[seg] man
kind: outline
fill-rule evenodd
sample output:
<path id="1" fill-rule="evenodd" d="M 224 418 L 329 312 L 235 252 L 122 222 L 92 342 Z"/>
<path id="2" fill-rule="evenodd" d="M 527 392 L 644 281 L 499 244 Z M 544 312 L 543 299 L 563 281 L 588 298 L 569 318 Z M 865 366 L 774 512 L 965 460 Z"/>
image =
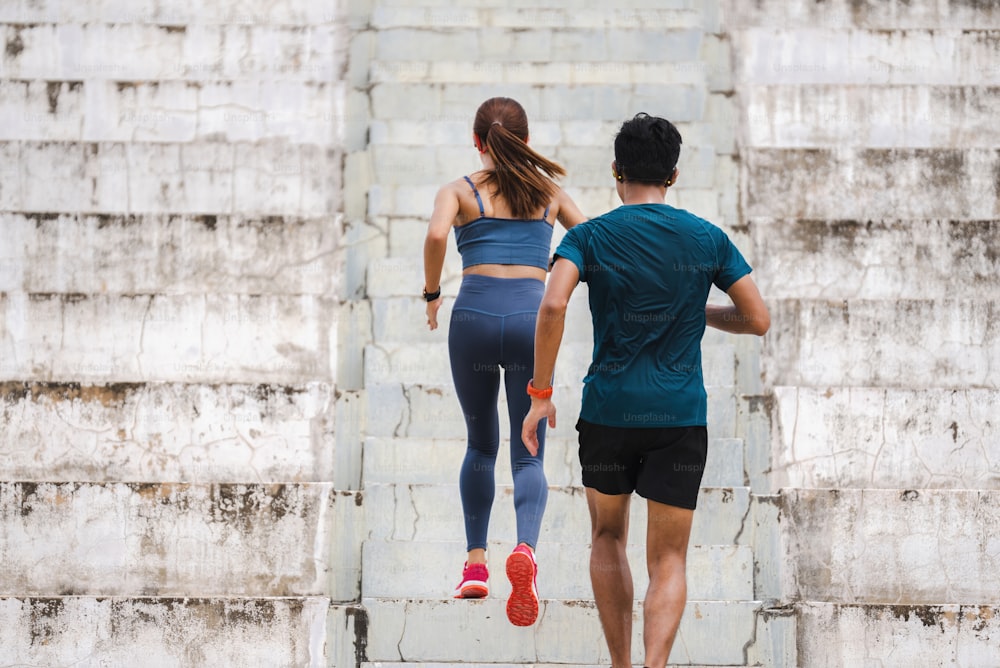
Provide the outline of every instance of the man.
<path id="1" fill-rule="evenodd" d="M 702 372 L 700 344 L 706 324 L 729 332 L 762 335 L 769 329 L 769 314 L 750 275 L 751 268 L 721 229 L 687 212 L 664 204 L 666 192 L 677 180 L 681 136 L 668 120 L 641 114 L 623 124 L 616 138 L 612 171 L 623 206 L 568 231 L 559 246 L 537 318 L 533 380 L 527 386 L 533 402 L 523 424 L 522 440 L 532 452 L 540 419 L 556 427 L 551 381 L 562 336 L 568 300 L 579 281 L 587 281 L 594 333 L 594 352 L 585 382 L 579 422 L 579 454 L 592 526 L 590 573 L 597 607 L 614 668 L 630 667 L 633 584 L 626 553 L 628 508 L 634 490 L 648 503 L 647 554 L 649 585 L 643 607 L 645 667 L 665 667 L 686 602 L 685 564 L 690 531 L 707 452 L 707 399 Z M 729 294 L 731 306 L 706 305 L 712 284 Z"/>

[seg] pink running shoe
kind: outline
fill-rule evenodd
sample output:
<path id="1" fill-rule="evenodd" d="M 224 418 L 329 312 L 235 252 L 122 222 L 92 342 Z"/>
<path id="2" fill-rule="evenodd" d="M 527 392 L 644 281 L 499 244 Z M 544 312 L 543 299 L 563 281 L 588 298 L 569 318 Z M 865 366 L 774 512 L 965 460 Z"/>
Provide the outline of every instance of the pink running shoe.
<path id="1" fill-rule="evenodd" d="M 514 626 L 530 626 L 536 621 L 539 609 L 539 602 L 536 583 L 537 579 L 537 565 L 532 550 L 523 544 L 517 546 L 506 560 L 506 572 L 512 586 L 512 591 L 506 606 L 507 617 Z"/>
<path id="2" fill-rule="evenodd" d="M 488 570 L 486 565 L 478 563 L 470 564 L 466 563 L 463 570 L 462 581 L 455 591 L 454 598 L 463 598 L 474 599 L 487 597 L 489 592 L 488 587 Z"/>

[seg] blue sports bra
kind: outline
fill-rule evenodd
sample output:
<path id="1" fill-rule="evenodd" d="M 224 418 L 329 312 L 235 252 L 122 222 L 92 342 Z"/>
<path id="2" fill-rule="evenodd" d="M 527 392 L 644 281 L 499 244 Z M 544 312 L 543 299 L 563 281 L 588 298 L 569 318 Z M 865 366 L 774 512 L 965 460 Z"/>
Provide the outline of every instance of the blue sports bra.
<path id="1" fill-rule="evenodd" d="M 473 190 L 479 207 L 480 217 L 466 224 L 454 228 L 458 250 L 463 260 L 463 269 L 480 264 L 523 265 L 548 269 L 553 225 L 546 221 L 550 207 L 546 207 L 543 218 L 530 220 L 486 217 L 481 197 L 472 180 L 466 175 L 464 178 Z"/>

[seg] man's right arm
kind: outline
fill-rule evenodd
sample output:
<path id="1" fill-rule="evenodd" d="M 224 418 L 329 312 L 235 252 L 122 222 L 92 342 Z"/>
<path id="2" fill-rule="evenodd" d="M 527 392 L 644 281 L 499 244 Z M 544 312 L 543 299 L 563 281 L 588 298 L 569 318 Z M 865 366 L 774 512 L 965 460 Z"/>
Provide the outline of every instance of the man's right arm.
<path id="1" fill-rule="evenodd" d="M 732 284 L 726 292 L 733 303 L 727 306 L 715 305 L 705 305 L 707 325 L 730 333 L 764 335 L 770 327 L 770 319 L 769 312 L 752 278 L 747 274 Z"/>

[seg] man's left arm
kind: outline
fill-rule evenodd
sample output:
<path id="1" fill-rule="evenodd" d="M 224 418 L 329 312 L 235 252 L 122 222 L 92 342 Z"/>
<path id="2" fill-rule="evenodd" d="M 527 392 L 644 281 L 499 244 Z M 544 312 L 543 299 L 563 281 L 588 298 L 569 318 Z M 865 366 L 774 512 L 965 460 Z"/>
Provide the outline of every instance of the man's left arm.
<path id="1" fill-rule="evenodd" d="M 579 281 L 580 273 L 575 263 L 559 256 L 553 267 L 538 311 L 535 334 L 534 367 L 532 385 L 536 390 L 543 391 L 550 389 L 557 357 L 563 335 L 568 302 Z M 556 414 L 555 407 L 550 397 L 540 398 L 532 396 L 530 409 L 522 424 L 522 442 L 533 456 L 537 454 L 538 448 L 537 428 L 540 420 L 546 418 L 550 427 L 556 427 Z"/>

